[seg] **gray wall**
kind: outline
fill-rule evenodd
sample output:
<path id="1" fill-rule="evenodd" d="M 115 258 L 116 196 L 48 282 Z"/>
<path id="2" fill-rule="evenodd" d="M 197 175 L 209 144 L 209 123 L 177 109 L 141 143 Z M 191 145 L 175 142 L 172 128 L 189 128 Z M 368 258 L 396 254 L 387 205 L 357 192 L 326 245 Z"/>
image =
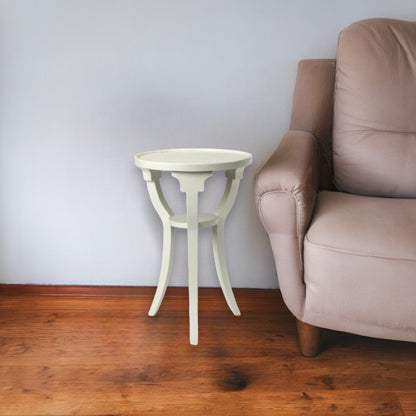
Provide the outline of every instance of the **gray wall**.
<path id="1" fill-rule="evenodd" d="M 0 0 L 0 283 L 155 285 L 158 277 L 161 247 L 161 225 L 151 205 L 140 173 L 133 163 L 133 154 L 152 149 L 178 147 L 219 147 L 241 149 L 253 153 L 255 163 L 247 169 L 236 204 L 226 223 L 227 255 L 233 286 L 271 288 L 277 285 L 271 253 L 266 236 L 256 216 L 252 196 L 253 177 L 260 163 L 275 146 L 288 126 L 297 61 L 303 58 L 334 57 L 338 31 L 354 21 L 368 17 L 389 17 L 416 20 L 415 0 L 269 0 L 187 0 L 112 1 L 106 0 Z M 208 229 L 201 234 L 200 259 L 200 286 L 217 286 Z M 186 285 L 186 237 L 179 232 L 172 274 L 171 285 Z M 201 203 L 210 209 L 218 200 L 223 177 L 216 175 L 209 182 Z M 176 181 L 166 176 L 164 183 L 169 200 L 177 210 L 184 206 Z"/>

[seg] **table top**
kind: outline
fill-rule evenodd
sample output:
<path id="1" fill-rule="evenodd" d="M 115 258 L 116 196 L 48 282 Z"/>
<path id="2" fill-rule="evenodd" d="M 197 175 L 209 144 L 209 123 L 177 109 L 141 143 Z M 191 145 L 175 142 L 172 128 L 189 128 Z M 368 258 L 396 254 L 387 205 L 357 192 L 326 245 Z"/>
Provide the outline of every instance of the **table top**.
<path id="1" fill-rule="evenodd" d="M 252 154 L 242 151 L 223 149 L 211 149 L 191 148 L 189 149 L 170 149 L 153 151 L 141 153 L 135 156 L 135 163 L 138 167 L 152 170 L 167 171 L 196 172 L 237 169 L 249 165 L 252 161 Z"/>

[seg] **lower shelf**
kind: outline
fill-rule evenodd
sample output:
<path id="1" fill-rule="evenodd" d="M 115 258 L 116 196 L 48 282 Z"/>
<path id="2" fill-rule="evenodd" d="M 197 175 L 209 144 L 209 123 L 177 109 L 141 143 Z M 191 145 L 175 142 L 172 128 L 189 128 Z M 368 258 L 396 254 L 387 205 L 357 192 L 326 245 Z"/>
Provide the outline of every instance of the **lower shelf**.
<path id="1" fill-rule="evenodd" d="M 211 227 L 217 224 L 219 218 L 217 215 L 206 213 L 200 213 L 198 216 L 198 223 L 200 228 Z M 187 229 L 188 227 L 187 219 L 186 214 L 175 214 L 170 218 L 170 222 L 172 226 L 176 228 Z"/>

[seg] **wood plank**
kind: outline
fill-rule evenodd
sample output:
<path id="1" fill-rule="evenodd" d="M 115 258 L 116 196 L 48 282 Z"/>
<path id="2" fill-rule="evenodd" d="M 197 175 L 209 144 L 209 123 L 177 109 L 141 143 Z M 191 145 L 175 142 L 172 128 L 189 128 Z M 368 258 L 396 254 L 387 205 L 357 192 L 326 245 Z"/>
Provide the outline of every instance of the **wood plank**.
<path id="1" fill-rule="evenodd" d="M 44 285 L 22 284 L 0 284 L 0 296 L 61 296 L 78 297 L 83 296 L 114 297 L 143 297 L 147 299 L 154 296 L 156 289 L 155 287 L 137 286 L 95 286 L 73 285 Z M 240 295 L 245 302 L 253 303 L 262 303 L 271 299 L 281 299 L 279 290 L 256 289 L 234 288 L 233 291 L 236 297 Z M 185 287 L 168 287 L 166 297 L 173 298 L 171 297 L 188 298 L 188 289 Z M 219 288 L 203 288 L 199 292 L 199 299 L 209 298 L 214 299 L 219 299 Z M 283 306 L 281 302 L 277 302 L 276 306 Z"/>
<path id="2" fill-rule="evenodd" d="M 174 415 L 179 414 L 206 415 L 307 415 L 415 415 L 416 391 L 416 343 L 394 342 L 331 332 L 327 332 L 327 347 L 316 359 L 303 358 L 298 352 L 295 320 L 287 310 L 278 291 L 262 291 L 240 290 L 236 295 L 242 313 L 241 317 L 232 316 L 219 289 L 200 289 L 200 346 L 189 346 L 187 299 L 186 288 L 168 291 L 158 316 L 146 316 L 155 289 L 136 293 L 103 291 L 104 295 L 79 295 L 80 291 L 55 294 L 29 293 L 22 295 L 0 295 L 0 415 L 14 416 L 107 415 Z"/>
<path id="3" fill-rule="evenodd" d="M 9 405 L 0 404 L 0 411 L 9 416 L 61 416 L 72 414 L 90 416 L 109 415 L 156 415 L 160 416 L 185 415 L 210 415 L 215 416 L 223 414 L 228 416 L 277 415 L 297 416 L 310 414 L 323 416 L 330 415 L 360 416 L 364 415 L 381 416 L 400 416 L 404 414 L 396 395 L 390 392 L 354 391 L 320 392 L 316 393 L 298 392 L 283 393 L 278 392 L 260 396 L 253 391 L 197 394 L 191 392 L 185 393 L 179 393 L 172 389 L 166 390 L 157 388 L 142 390 L 138 389 L 133 385 L 127 385 L 106 396 L 96 389 L 85 392 L 80 391 L 75 398 L 74 393 L 57 393 L 45 392 L 37 395 L 27 392 L 18 397 L 11 397 L 15 402 Z"/>
<path id="4" fill-rule="evenodd" d="M 396 392 L 396 393 L 398 397 L 405 416 L 416 416 L 416 393 L 414 389 L 413 390 L 403 391 Z"/>
<path id="5" fill-rule="evenodd" d="M 0 296 L 25 296 L 29 295 L 44 296 L 141 296 L 147 297 L 152 295 L 155 289 L 151 287 L 127 286 L 94 286 L 72 285 L 44 285 L 22 284 L 0 284 Z M 179 288 L 180 293 L 184 288 Z"/>

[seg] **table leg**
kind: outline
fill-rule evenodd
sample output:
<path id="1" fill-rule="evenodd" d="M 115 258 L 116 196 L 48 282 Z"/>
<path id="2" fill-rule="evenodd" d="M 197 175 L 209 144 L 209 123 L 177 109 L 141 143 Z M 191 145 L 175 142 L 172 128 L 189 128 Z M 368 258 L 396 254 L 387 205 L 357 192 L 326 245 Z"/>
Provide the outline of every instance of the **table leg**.
<path id="1" fill-rule="evenodd" d="M 243 175 L 244 168 L 236 168 L 238 169 L 226 171 L 227 182 L 223 197 L 215 213 L 219 219 L 217 224 L 213 228 L 213 247 L 215 263 L 218 277 L 224 296 L 229 307 L 236 317 L 241 315 L 241 314 L 235 299 L 227 270 L 225 253 L 224 234 L 224 226 L 225 220 L 231 209 L 235 201 L 240 181 Z"/>
<path id="2" fill-rule="evenodd" d="M 148 315 L 152 316 L 156 315 L 158 311 L 165 294 L 167 288 L 172 262 L 174 243 L 175 231 L 173 227 L 171 227 L 169 223 L 163 223 L 163 239 L 162 258 L 161 267 L 157 289 L 151 306 Z"/>
<path id="3" fill-rule="evenodd" d="M 229 307 L 235 316 L 239 316 L 241 315 L 240 311 L 236 302 L 232 289 L 229 277 L 227 270 L 225 254 L 224 233 L 224 220 L 220 219 L 217 225 L 213 226 L 213 247 L 215 263 L 218 277 L 224 296 Z"/>
<path id="4" fill-rule="evenodd" d="M 187 227 L 188 251 L 188 282 L 189 304 L 190 341 L 192 345 L 198 345 L 198 233 L 199 229 L 198 216 L 198 193 L 203 191 L 205 180 L 212 175 L 212 172 L 172 172 L 172 176 L 178 179 L 181 191 L 186 193 Z"/>
<path id="5" fill-rule="evenodd" d="M 198 193 L 187 193 L 187 207 L 188 227 L 187 231 L 188 249 L 188 281 L 189 303 L 190 336 L 190 342 L 193 346 L 198 344 L 198 230 L 198 223 L 197 219 L 198 213 Z"/>
<path id="6" fill-rule="evenodd" d="M 173 215 L 173 212 L 168 205 L 164 197 L 160 184 L 161 172 L 147 169 L 143 169 L 143 176 L 146 182 L 151 201 L 156 211 L 160 216 L 163 226 L 163 242 L 161 267 L 157 289 L 151 306 L 149 312 L 148 311 L 149 316 L 154 316 L 158 311 L 161 303 L 165 294 L 168 283 L 172 261 L 175 232 L 174 228 L 170 225 L 170 219 Z"/>

